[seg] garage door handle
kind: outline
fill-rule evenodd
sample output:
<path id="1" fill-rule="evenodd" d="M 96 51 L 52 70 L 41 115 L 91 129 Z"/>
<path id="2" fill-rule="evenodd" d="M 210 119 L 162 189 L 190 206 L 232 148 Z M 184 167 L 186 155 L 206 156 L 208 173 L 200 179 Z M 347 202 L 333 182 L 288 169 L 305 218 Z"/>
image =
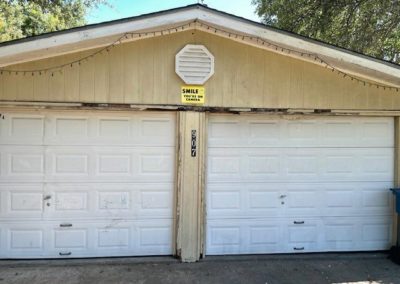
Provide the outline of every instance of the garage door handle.
<path id="1" fill-rule="evenodd" d="M 72 254 L 71 252 L 67 252 L 63 253 L 64 252 L 59 252 L 59 255 L 62 256 L 68 256 Z"/>
<path id="2" fill-rule="evenodd" d="M 294 224 L 303 224 L 306 222 L 302 221 L 294 221 Z"/>
<path id="3" fill-rule="evenodd" d="M 72 224 L 68 223 L 64 223 L 59 225 L 61 227 L 72 227 Z"/>
<path id="4" fill-rule="evenodd" d="M 42 199 L 45 201 L 51 199 L 51 195 L 47 195 Z"/>
<path id="5" fill-rule="evenodd" d="M 304 250 L 304 247 L 294 247 L 293 249 L 298 251 L 303 250 Z"/>

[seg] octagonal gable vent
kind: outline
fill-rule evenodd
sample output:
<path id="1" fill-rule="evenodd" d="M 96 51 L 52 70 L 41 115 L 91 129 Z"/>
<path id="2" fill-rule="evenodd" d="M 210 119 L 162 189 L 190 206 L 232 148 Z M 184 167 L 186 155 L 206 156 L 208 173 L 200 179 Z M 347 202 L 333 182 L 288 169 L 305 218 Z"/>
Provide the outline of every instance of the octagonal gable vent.
<path id="1" fill-rule="evenodd" d="M 186 84 L 201 85 L 205 83 L 214 73 L 214 56 L 210 53 L 206 47 L 202 45 L 198 45 L 188 44 L 181 50 L 177 54 L 175 60 L 175 70 L 178 75 Z"/>

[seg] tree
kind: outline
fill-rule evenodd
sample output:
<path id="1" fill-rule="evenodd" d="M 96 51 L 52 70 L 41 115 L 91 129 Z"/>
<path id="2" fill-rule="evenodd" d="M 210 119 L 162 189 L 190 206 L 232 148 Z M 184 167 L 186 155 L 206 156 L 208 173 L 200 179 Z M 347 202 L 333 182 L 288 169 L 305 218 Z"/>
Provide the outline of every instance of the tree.
<path id="1" fill-rule="evenodd" d="M 262 19 L 264 23 L 273 26 L 342 47 L 375 57 L 391 61 L 396 63 L 400 63 L 400 0 L 394 0 L 285 0 L 252 0 L 252 4 L 256 5 L 256 12 Z"/>
<path id="2" fill-rule="evenodd" d="M 108 0 L 0 0 L 0 42 L 31 36 L 54 31 L 61 30 L 83 25 L 85 24 L 85 15 L 90 9 L 96 7 L 101 4 L 106 4 Z"/>

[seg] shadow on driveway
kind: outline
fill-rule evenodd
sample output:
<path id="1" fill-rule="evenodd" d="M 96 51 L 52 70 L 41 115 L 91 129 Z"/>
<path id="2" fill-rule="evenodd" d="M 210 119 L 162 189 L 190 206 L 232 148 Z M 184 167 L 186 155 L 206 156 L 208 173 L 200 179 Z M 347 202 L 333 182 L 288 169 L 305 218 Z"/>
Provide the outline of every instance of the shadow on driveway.
<path id="1" fill-rule="evenodd" d="M 350 283 L 354 284 L 375 283 L 400 283 L 400 266 L 390 261 L 385 253 L 348 253 L 338 254 L 272 255 L 250 256 L 229 256 L 209 257 L 197 263 L 179 263 L 176 259 L 166 257 L 87 259 L 61 260 L 7 261 L 0 261 L 0 284 L 5 283 L 64 283 L 108 283 L 175 283 L 248 283 L 277 284 L 294 283 L 298 284 L 307 283 Z"/>

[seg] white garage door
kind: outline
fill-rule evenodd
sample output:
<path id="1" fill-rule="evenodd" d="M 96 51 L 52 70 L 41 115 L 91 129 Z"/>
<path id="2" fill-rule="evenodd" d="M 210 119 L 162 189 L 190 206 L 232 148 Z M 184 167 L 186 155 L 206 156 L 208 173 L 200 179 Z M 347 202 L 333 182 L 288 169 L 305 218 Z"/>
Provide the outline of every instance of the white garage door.
<path id="1" fill-rule="evenodd" d="M 0 258 L 81 257 L 143 255 L 172 255 L 174 166 L 175 148 L 175 119 L 174 114 L 118 112 L 111 113 L 97 112 L 1 112 L 0 127 Z"/>
<path id="2" fill-rule="evenodd" d="M 388 189 L 393 186 L 394 134 L 393 118 L 327 118 L 293 119 L 274 118 L 263 116 L 215 116 L 210 117 L 209 123 L 207 191 L 206 254 L 239 254 L 377 250 L 388 249 L 391 243 L 392 209 L 392 197 Z"/>

